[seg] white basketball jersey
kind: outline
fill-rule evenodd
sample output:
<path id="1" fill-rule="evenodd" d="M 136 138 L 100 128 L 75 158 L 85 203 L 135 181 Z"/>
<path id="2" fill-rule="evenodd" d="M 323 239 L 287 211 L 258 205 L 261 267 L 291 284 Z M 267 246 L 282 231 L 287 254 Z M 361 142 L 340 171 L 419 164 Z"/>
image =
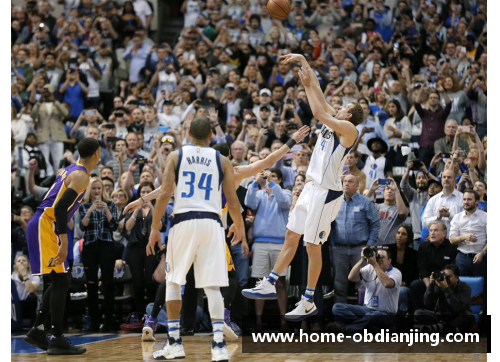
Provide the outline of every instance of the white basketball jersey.
<path id="1" fill-rule="evenodd" d="M 193 211 L 214 213 L 220 216 L 222 209 L 222 197 L 221 197 L 223 174 L 219 152 L 209 147 L 200 147 L 193 145 L 187 145 L 179 149 L 179 156 L 176 171 L 176 179 L 175 200 L 173 213 L 175 215 Z"/>
<path id="2" fill-rule="evenodd" d="M 338 191 L 343 191 L 341 179 L 343 168 L 345 161 L 345 157 L 351 149 L 352 145 L 347 148 L 341 145 L 337 133 L 325 125 L 323 125 L 314 149 L 307 172 L 307 177 L 316 183 L 327 189 Z"/>

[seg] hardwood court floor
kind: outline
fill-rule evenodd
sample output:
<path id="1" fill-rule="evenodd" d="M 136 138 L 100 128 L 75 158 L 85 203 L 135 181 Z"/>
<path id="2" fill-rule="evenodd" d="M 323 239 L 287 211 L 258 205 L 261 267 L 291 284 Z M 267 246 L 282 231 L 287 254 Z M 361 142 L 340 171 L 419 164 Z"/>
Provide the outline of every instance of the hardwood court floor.
<path id="1" fill-rule="evenodd" d="M 368 362 L 442 362 L 475 361 L 486 362 L 487 354 L 370 354 L 366 353 L 352 354 L 314 354 L 310 353 L 294 354 L 274 354 L 258 353 L 252 354 L 248 353 L 242 354 L 241 349 L 241 338 L 235 343 L 228 343 L 228 348 L 230 355 L 230 361 L 261 362 L 291 362 L 316 361 L 355 362 L 359 361 Z M 44 353 L 11 353 L 11 361 L 60 361 L 91 362 L 100 361 L 105 362 L 154 361 L 152 354 L 154 350 L 162 348 L 165 336 L 161 334 L 157 336 L 157 342 L 142 342 L 139 334 L 128 334 L 109 339 L 86 344 L 87 352 L 80 356 L 48 356 Z M 208 335 L 201 336 L 183 337 L 187 358 L 181 361 L 211 361 L 210 344 L 213 338 Z"/>

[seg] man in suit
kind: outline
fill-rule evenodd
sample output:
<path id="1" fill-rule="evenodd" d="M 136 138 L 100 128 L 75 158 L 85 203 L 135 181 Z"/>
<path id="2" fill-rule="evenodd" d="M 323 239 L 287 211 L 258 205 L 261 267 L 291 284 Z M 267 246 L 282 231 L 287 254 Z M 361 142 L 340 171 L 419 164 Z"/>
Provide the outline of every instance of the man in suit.
<path id="1" fill-rule="evenodd" d="M 227 83 L 224 88 L 226 94 L 225 101 L 220 107 L 220 113 L 219 122 L 224 130 L 227 123 L 231 123 L 231 116 L 240 117 L 243 110 L 243 100 L 239 98 L 235 98 L 237 94 L 236 87 L 233 83 Z"/>
<path id="2" fill-rule="evenodd" d="M 62 160 L 64 148 L 63 142 L 67 141 L 67 138 L 63 121 L 69 114 L 68 110 L 58 101 L 54 97 L 54 87 L 50 85 L 45 85 L 39 102 L 34 105 L 30 116 L 36 121 L 37 135 L 39 147 L 45 158 L 47 165 L 47 176 L 53 175 L 59 168 L 60 161 Z M 50 163 L 50 155 L 52 159 Z"/>

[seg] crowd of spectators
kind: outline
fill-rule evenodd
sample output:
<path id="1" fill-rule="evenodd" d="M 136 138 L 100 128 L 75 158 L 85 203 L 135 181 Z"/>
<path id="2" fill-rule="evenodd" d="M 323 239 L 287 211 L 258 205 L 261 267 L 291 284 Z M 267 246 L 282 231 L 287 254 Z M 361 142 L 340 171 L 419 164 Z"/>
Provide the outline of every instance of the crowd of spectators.
<path id="1" fill-rule="evenodd" d="M 85 265 L 91 330 L 97 330 L 103 313 L 105 325 L 113 330 L 113 272 L 128 266 L 132 274 L 132 287 L 119 292 L 133 294 L 133 309 L 145 313 L 145 304 L 153 302 L 157 286 L 151 281 L 159 260 L 145 255 L 154 203 L 148 203 L 131 215 L 121 215 L 124 205 L 160 187 L 166 156 L 190 142 L 189 125 L 195 116 L 209 117 L 213 128 L 212 144 L 227 143 L 234 166 L 252 164 L 280 148 L 299 127 L 308 125 L 311 134 L 271 168 L 242 181 L 238 193 L 246 221 L 248 242 L 253 252 L 249 255 L 238 245 L 230 246 L 240 289 L 269 274 L 283 244 L 288 214 L 303 189 L 310 158 L 322 124 L 315 119 L 299 77 L 299 65 L 279 63 L 281 54 L 303 53 L 318 78 L 326 99 L 336 110 L 352 101 L 361 103 L 365 114 L 354 149 L 347 157 L 344 173 L 344 202 L 323 252 L 330 263 L 323 263 L 322 282 L 324 292 L 335 291 L 336 313 L 341 321 L 352 323 L 354 319 L 346 317 L 350 281 L 361 287 L 360 274 L 370 292 L 369 281 L 377 276 L 387 289 L 394 285 L 379 275 L 393 275 L 392 266 L 402 273 L 392 281 L 399 284 L 386 313 L 434 309 L 436 296 L 444 293 L 455 314 L 470 312 L 470 289 L 460 287 L 460 304 L 453 299 L 460 275 L 486 277 L 487 143 L 487 5 L 486 0 L 291 0 L 292 11 L 283 22 L 270 17 L 264 0 L 185 0 L 180 8 L 185 24 L 173 43 L 155 41 L 162 35 L 150 30 L 157 11 L 149 1 L 97 0 L 24 0 L 20 6 L 12 6 L 11 27 L 12 231 L 12 277 L 29 311 L 36 307 L 35 295 L 41 280 L 30 275 L 25 236 L 26 225 L 59 170 L 78 160 L 77 142 L 87 136 L 101 142 L 101 162 L 96 168 L 80 210 L 68 226 L 74 241 L 68 258 Z M 363 267 L 362 251 L 367 246 L 391 246 L 376 260 Z M 285 314 L 288 295 L 284 276 L 277 286 L 280 313 Z M 303 285 L 303 272 L 291 264 L 292 284 Z M 171 216 L 171 206 L 162 220 L 166 237 Z M 374 310 L 388 304 L 381 301 L 376 305 L 365 297 L 365 305 Z M 434 279 L 432 272 L 447 272 L 446 283 Z M 263 315 L 264 302 L 255 304 L 257 316 Z M 103 309 L 98 308 L 100 289 L 104 295 Z M 315 328 L 324 327 L 318 319 Z"/>

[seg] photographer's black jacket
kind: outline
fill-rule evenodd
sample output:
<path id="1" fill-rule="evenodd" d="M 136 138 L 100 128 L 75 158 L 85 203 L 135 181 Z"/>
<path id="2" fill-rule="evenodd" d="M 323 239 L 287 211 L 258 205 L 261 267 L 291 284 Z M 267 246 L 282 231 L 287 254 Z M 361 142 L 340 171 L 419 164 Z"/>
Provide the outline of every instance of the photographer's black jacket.
<path id="1" fill-rule="evenodd" d="M 471 311 L 470 305 L 471 295 L 471 287 L 466 283 L 459 280 L 455 288 L 448 287 L 444 289 L 442 289 L 434 283 L 430 283 L 425 292 L 424 299 L 425 306 L 436 311 L 447 312 L 453 314 L 459 314 L 465 311 Z"/>

